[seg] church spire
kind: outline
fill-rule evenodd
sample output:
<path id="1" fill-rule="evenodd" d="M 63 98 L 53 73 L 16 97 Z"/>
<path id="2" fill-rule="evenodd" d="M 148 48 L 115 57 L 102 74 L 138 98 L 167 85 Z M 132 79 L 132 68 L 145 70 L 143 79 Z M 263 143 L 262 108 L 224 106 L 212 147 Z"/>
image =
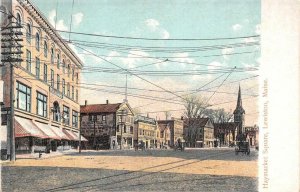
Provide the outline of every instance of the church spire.
<path id="1" fill-rule="evenodd" d="M 240 84 L 239 86 L 238 97 L 237 104 L 236 108 L 242 107 L 242 102 L 241 93 Z"/>

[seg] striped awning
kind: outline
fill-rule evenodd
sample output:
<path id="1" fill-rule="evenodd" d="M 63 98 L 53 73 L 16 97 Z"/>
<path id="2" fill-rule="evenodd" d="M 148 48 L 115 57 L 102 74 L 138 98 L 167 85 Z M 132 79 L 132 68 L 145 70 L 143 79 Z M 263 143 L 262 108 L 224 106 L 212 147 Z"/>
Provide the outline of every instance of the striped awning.
<path id="1" fill-rule="evenodd" d="M 51 126 L 52 130 L 59 136 L 61 136 L 59 137 L 63 140 L 71 140 L 63 131 L 61 128 L 57 127 Z"/>
<path id="2" fill-rule="evenodd" d="M 79 132 L 75 132 L 70 130 L 64 129 L 63 128 L 63 132 L 71 139 L 69 140 L 78 141 L 79 141 Z M 89 141 L 87 139 L 82 136 L 81 137 L 81 141 Z"/>
<path id="3" fill-rule="evenodd" d="M 35 123 L 37 127 L 42 130 L 45 134 L 49 136 L 49 138 L 59 140 L 61 140 L 61 137 L 55 133 L 52 129 L 52 127 L 48 124 L 46 124 L 38 122 L 34 122 L 34 125 Z"/>
<path id="4" fill-rule="evenodd" d="M 15 116 L 15 122 L 14 120 L 15 128 L 15 136 L 16 138 L 23 137 L 35 137 L 45 139 L 50 137 L 46 134 L 34 124 L 32 120 L 27 119 Z"/>
<path id="5" fill-rule="evenodd" d="M 81 135 L 81 139 L 80 137 L 81 141 L 88 141 L 86 138 Z M 73 132 L 76 136 L 78 139 L 79 142 L 79 132 Z"/>
<path id="6" fill-rule="evenodd" d="M 69 130 L 65 129 L 63 129 L 63 131 L 69 138 L 69 140 L 76 141 L 78 141 L 79 140 L 75 134 L 73 134 L 73 132 Z"/>

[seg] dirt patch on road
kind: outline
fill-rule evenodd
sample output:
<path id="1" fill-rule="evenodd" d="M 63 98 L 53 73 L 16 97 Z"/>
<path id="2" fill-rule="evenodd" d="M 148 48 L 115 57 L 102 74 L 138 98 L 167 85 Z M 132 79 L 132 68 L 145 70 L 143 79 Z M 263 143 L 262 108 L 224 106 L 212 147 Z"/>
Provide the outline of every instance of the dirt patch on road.
<path id="1" fill-rule="evenodd" d="M 239 176 L 254 177 L 258 177 L 258 166 L 257 161 L 239 161 L 217 160 L 205 160 L 185 159 L 170 157 L 144 157 L 122 156 L 89 156 L 88 158 L 84 156 L 61 156 L 49 159 L 41 159 L 37 160 L 33 159 L 22 159 L 8 165 L 9 166 L 32 166 L 65 167 L 88 168 L 102 169 L 121 170 L 135 171 L 156 172 L 182 173 L 187 174 L 197 174 L 220 175 Z"/>

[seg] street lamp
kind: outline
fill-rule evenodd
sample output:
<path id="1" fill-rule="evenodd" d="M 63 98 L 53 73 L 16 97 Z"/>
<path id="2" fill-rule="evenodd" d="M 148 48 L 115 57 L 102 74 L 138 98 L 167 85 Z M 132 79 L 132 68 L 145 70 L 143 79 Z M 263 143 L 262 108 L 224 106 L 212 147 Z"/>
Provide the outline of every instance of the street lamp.
<path id="1" fill-rule="evenodd" d="M 121 138 L 120 149 L 122 150 L 123 135 L 123 129 L 122 125 L 126 126 L 125 125 L 126 121 L 126 117 L 125 119 L 125 122 L 123 122 L 123 117 L 125 117 L 128 115 L 128 111 L 125 109 L 123 109 L 116 115 L 119 116 L 119 120 L 118 124 L 120 125 L 121 131 Z"/>

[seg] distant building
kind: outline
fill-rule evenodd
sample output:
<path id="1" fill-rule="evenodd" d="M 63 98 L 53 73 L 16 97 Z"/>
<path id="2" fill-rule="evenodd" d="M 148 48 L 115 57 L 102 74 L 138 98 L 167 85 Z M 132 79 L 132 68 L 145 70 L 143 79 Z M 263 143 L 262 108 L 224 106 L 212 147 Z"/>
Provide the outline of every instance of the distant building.
<path id="1" fill-rule="evenodd" d="M 152 148 L 156 147 L 157 143 L 156 137 L 157 123 L 155 119 L 139 115 L 135 117 L 134 124 L 134 143 L 137 144 L 141 142 L 142 140 L 145 144 L 145 147 L 148 148 Z"/>
<path id="2" fill-rule="evenodd" d="M 175 143 L 178 139 L 183 139 L 183 120 L 179 119 L 177 119 L 173 118 L 169 120 L 158 120 L 158 126 L 165 125 L 169 125 L 170 131 L 170 146 L 173 147 Z"/>
<path id="3" fill-rule="evenodd" d="M 247 137 L 248 141 L 249 139 L 250 146 L 258 146 L 259 142 L 259 127 L 255 125 L 253 126 L 246 126 L 245 129 L 245 133 Z"/>
<path id="4" fill-rule="evenodd" d="M 213 147 L 215 139 L 214 134 L 214 126 L 212 122 L 209 118 L 191 118 L 187 119 L 184 119 L 184 138 L 187 144 L 187 146 L 192 147 Z"/>
<path id="5" fill-rule="evenodd" d="M 122 148 L 129 148 L 133 147 L 133 138 L 134 114 L 129 104 L 127 103 L 114 103 L 112 104 L 107 100 L 105 104 L 92 104 L 88 105 L 86 100 L 85 105 L 80 105 L 80 113 L 82 118 L 81 129 L 81 133 L 88 139 L 88 143 L 85 147 L 89 149 L 94 149 L 98 148 L 107 149 L 120 148 L 122 137 Z M 121 121 L 121 116 L 117 115 L 124 109 L 127 111 L 127 115 L 123 117 L 122 122 Z"/>
<path id="6" fill-rule="evenodd" d="M 156 132 L 157 143 L 157 147 L 159 148 L 168 147 L 170 146 L 170 141 L 171 137 L 170 132 L 170 126 L 167 122 L 167 124 L 158 124 L 158 128 Z"/>
<path id="7" fill-rule="evenodd" d="M 215 137 L 218 141 L 218 145 L 221 146 L 228 146 L 232 144 L 234 144 L 236 137 L 239 124 L 234 122 L 226 122 L 224 123 L 214 123 L 214 133 Z"/>

